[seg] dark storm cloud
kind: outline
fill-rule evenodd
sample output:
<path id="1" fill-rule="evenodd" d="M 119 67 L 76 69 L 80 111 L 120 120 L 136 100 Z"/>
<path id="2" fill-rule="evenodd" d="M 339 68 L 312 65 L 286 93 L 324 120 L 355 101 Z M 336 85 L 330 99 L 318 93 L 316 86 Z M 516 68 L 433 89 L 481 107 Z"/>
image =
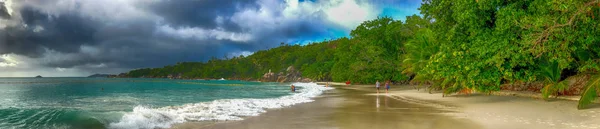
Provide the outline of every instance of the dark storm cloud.
<path id="1" fill-rule="evenodd" d="M 226 0 L 177 0 L 173 1 L 160 1 L 144 7 L 148 10 L 164 18 L 166 22 L 170 23 L 174 25 L 185 26 L 195 26 L 205 28 L 216 28 L 218 25 L 216 18 L 219 16 L 230 16 L 234 13 L 239 9 L 257 8 L 256 1 L 254 0 L 238 0 L 234 1 Z M 228 30 L 234 30 L 239 31 L 239 26 L 224 18 L 221 26 Z"/>
<path id="2" fill-rule="evenodd" d="M 35 59 L 44 67 L 57 68 L 86 68 L 93 72 L 100 72 L 108 68 L 121 68 L 126 69 L 152 67 L 160 67 L 174 64 L 178 62 L 205 61 L 213 57 L 222 58 L 231 53 L 245 51 L 252 52 L 277 46 L 282 42 L 307 38 L 328 36 L 328 24 L 324 23 L 322 16 L 303 17 L 288 21 L 283 20 L 273 24 L 265 25 L 269 30 L 260 29 L 262 23 L 258 22 L 255 26 L 241 25 L 249 21 L 233 21 L 232 17 L 238 12 L 247 10 L 256 11 L 261 11 L 259 4 L 253 0 L 232 1 L 226 0 L 170 0 L 150 2 L 149 4 L 135 4 L 131 7 L 144 11 L 142 14 L 134 13 L 130 16 L 149 15 L 150 18 L 117 19 L 111 18 L 120 14 L 99 15 L 102 10 L 95 10 L 85 13 L 83 4 L 76 4 L 73 10 L 65 11 L 48 11 L 48 8 L 38 7 L 38 5 L 52 5 L 54 1 L 31 2 L 37 4 L 30 6 L 24 5 L 17 9 L 20 19 L 19 24 L 0 28 L 0 55 L 9 53 L 26 56 Z M 230 33 L 241 34 L 249 34 L 251 39 L 236 40 L 230 37 Z M 170 34 L 164 30 L 165 26 L 178 32 L 174 34 Z M 0 17 L 6 18 L 6 9 L 0 8 Z M 275 10 L 272 17 L 282 17 L 280 10 Z M 184 37 L 189 32 L 200 38 Z M 95 2 L 93 1 L 76 1 L 80 2 Z M 186 30 L 181 28 L 194 28 Z M 211 34 L 219 36 L 210 37 Z"/>
<path id="3" fill-rule="evenodd" d="M 10 18 L 10 14 L 8 12 L 6 6 L 5 8 L 5 4 L 4 2 L 0 2 L 0 19 L 8 19 Z"/>
<path id="4" fill-rule="evenodd" d="M 53 17 L 41 12 L 28 8 L 23 8 L 20 12 L 23 24 L 22 26 L 10 26 L 1 31 L 0 32 L 0 42 L 4 47 L 0 49 L 0 54 L 14 53 L 15 54 L 25 55 L 31 57 L 40 57 L 43 53 L 45 48 L 46 48 L 62 52 L 72 53 L 78 51 L 81 44 L 93 44 L 98 42 L 94 40 L 93 36 L 96 31 L 97 22 L 82 17 L 75 14 L 63 14 L 58 17 Z"/>

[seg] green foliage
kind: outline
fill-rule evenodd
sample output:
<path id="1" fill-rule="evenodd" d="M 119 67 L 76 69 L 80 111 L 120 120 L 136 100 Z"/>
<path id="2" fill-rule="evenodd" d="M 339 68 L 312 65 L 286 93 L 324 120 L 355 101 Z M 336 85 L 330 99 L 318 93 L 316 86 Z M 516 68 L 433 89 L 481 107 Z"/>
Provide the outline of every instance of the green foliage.
<path id="1" fill-rule="evenodd" d="M 568 89 L 568 81 L 566 80 L 561 81 L 561 73 L 562 69 L 560 68 L 559 67 L 557 62 L 553 61 L 551 62 L 540 65 L 541 70 L 538 72 L 538 76 L 542 77 L 544 78 L 545 86 L 541 90 L 543 98 L 547 100 L 550 95 L 555 95 L 555 96 L 559 95 L 557 93 L 565 90 Z"/>
<path id="2" fill-rule="evenodd" d="M 430 80 L 436 80 L 453 79 L 449 91 L 461 91 L 454 88 L 463 88 L 486 92 L 498 90 L 501 83 L 536 81 L 539 75 L 537 71 L 543 68 L 537 67 L 544 62 L 555 61 L 558 72 L 552 73 L 552 79 L 546 79 L 547 85 L 542 91 L 545 95 L 554 94 L 567 88 L 566 82 L 560 82 L 561 70 L 567 68 L 574 68 L 583 71 L 595 72 L 599 69 L 596 55 L 599 51 L 596 46 L 600 43 L 598 30 L 599 20 L 593 20 L 593 16 L 585 13 L 598 8 L 591 5 L 596 1 L 577 1 L 543 0 L 521 1 L 487 0 L 424 0 L 420 9 L 425 19 L 430 18 L 435 20 L 429 28 L 434 32 L 436 41 L 440 43 L 440 48 L 437 53 L 430 57 L 428 64 L 421 70 L 432 76 Z"/>
<path id="3" fill-rule="evenodd" d="M 377 80 L 387 80 L 400 81 L 408 79 L 405 75 L 400 74 L 400 70 L 398 66 L 400 66 L 399 56 L 402 52 L 401 47 L 403 41 L 407 38 L 400 33 L 403 28 L 403 23 L 388 17 L 381 17 L 377 19 L 364 22 L 351 32 L 352 39 L 346 44 L 340 44 L 335 54 L 335 62 L 332 76 L 334 81 L 342 81 L 351 80 L 352 82 L 363 83 L 371 83 Z"/>
<path id="4" fill-rule="evenodd" d="M 585 87 L 584 91 L 581 95 L 581 97 L 578 103 L 578 109 L 583 109 L 588 105 L 598 98 L 597 92 L 600 91 L 600 75 L 595 75 L 597 76 L 592 77 Z"/>
<path id="5" fill-rule="evenodd" d="M 422 28 L 416 33 L 414 38 L 408 41 L 408 43 L 404 44 L 404 48 L 407 53 L 402 55 L 403 59 L 402 65 L 401 65 L 403 69 L 402 73 L 409 75 L 414 75 L 416 76 L 413 80 L 423 81 L 429 79 L 426 71 L 420 71 L 427 66 L 429 61 L 431 57 L 439 51 L 439 45 L 435 40 L 432 31 L 426 28 Z"/>
<path id="6" fill-rule="evenodd" d="M 338 43 L 343 42 L 344 39 L 330 41 L 325 41 L 302 46 L 298 45 L 284 45 L 267 50 L 258 51 L 247 57 L 241 56 L 228 59 L 221 59 L 213 58 L 206 62 L 184 62 L 174 65 L 161 68 L 151 68 L 139 69 L 128 72 L 128 77 L 137 77 L 164 78 L 170 75 L 175 76 L 180 75 L 184 78 L 229 78 L 245 80 L 250 79 L 257 79 L 262 77 L 262 75 L 270 70 L 275 73 L 284 72 L 290 65 L 296 69 L 301 71 L 304 77 L 320 80 L 330 80 L 331 76 L 329 71 L 333 65 L 333 54 Z"/>

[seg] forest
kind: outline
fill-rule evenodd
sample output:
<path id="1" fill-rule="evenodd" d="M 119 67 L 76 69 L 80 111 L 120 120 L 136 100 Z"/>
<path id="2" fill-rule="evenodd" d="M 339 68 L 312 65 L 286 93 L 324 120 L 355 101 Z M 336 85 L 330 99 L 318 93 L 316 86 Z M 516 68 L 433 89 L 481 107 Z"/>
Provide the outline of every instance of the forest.
<path id="1" fill-rule="evenodd" d="M 248 57 L 244 56 L 220 59 L 214 58 L 206 62 L 184 62 L 161 68 L 150 68 L 133 70 L 127 73 L 128 77 L 162 77 L 177 73 L 186 78 L 220 78 L 257 79 L 270 70 L 277 72 L 285 70 L 289 66 L 293 66 L 302 72 L 302 76 L 321 81 L 343 81 L 350 80 L 354 83 L 372 83 L 378 80 L 389 80 L 397 82 L 408 82 L 427 85 L 429 89 L 442 91 L 446 94 L 469 91 L 488 93 L 500 90 L 502 84 L 529 83 L 540 83 L 543 87 L 539 90 L 545 98 L 560 95 L 570 87 L 567 77 L 579 75 L 589 76 L 582 90 L 578 108 L 584 108 L 598 97 L 600 89 L 600 29 L 600 1 L 596 0 L 423 0 L 419 15 L 408 16 L 404 21 L 396 20 L 389 17 L 382 17 L 364 22 L 352 30 L 348 38 L 342 38 L 304 45 L 288 45 L 284 43 L 279 47 L 258 51 Z"/>

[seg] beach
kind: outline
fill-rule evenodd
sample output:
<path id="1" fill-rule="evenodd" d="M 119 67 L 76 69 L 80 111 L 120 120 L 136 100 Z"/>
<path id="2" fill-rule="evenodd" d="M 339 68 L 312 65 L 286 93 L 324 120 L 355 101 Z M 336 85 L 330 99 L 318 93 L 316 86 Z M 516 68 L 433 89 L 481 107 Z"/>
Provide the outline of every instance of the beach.
<path id="1" fill-rule="evenodd" d="M 457 95 L 446 97 L 442 97 L 441 93 L 433 94 L 426 93 L 425 91 L 409 90 L 402 90 L 400 91 L 394 91 L 389 94 L 393 97 L 404 98 L 413 97 L 410 99 L 421 100 L 427 105 L 452 105 L 460 113 L 449 115 L 456 118 L 463 118 L 471 120 L 479 124 L 488 129 L 503 129 L 507 128 L 516 129 L 596 129 L 600 128 L 600 109 L 599 104 L 594 104 L 588 109 L 580 110 L 576 109 L 577 101 L 565 100 L 558 100 L 558 99 L 546 101 L 541 99 L 536 99 L 524 97 L 506 96 L 499 96 L 478 94 L 466 95 Z"/>
<path id="2" fill-rule="evenodd" d="M 308 128 L 331 129 L 362 129 L 366 128 L 389 129 L 401 128 L 406 129 L 501 129 L 505 128 L 518 129 L 591 129 L 600 128 L 598 121 L 600 121 L 600 109 L 597 104 L 586 110 L 576 110 L 577 101 L 557 100 L 547 101 L 522 97 L 504 96 L 493 96 L 476 94 L 466 95 L 456 95 L 444 97 L 439 93 L 430 94 L 423 90 L 418 91 L 409 86 L 393 86 L 391 91 L 386 94 L 383 89 L 381 93 L 377 94 L 371 85 L 352 85 L 350 86 L 333 86 L 337 89 L 327 91 L 312 102 L 300 104 L 289 107 L 269 110 L 265 113 L 258 116 L 245 118 L 239 121 L 230 121 L 188 122 L 175 125 L 171 128 L 182 129 L 194 128 L 211 129 L 224 129 L 228 128 L 247 129 L 281 128 L 300 129 Z"/>

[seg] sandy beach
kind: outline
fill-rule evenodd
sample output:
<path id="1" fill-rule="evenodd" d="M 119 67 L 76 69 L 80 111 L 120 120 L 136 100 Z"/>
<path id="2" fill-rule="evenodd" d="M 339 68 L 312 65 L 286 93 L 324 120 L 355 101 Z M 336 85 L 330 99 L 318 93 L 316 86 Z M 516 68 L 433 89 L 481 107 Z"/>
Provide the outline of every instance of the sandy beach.
<path id="1" fill-rule="evenodd" d="M 394 86 L 390 92 L 377 94 L 371 85 L 353 85 L 351 86 L 335 86 L 337 90 L 331 90 L 316 98 L 314 102 L 300 104 L 285 108 L 271 110 L 259 116 L 246 118 L 240 121 L 202 122 L 189 122 L 175 125 L 171 128 L 182 129 L 196 128 L 211 129 L 263 129 L 267 128 L 272 129 L 286 128 L 291 129 L 317 128 L 322 129 L 363 129 L 367 128 L 388 129 L 502 129 L 508 128 L 513 129 L 593 129 L 600 128 L 600 107 L 597 103 L 589 109 L 583 110 L 576 110 L 577 101 L 559 100 L 547 101 L 522 97 L 504 96 L 493 96 L 476 94 L 466 95 L 456 95 L 444 97 L 439 93 L 430 94 L 422 90 L 418 91 L 409 86 Z"/>

